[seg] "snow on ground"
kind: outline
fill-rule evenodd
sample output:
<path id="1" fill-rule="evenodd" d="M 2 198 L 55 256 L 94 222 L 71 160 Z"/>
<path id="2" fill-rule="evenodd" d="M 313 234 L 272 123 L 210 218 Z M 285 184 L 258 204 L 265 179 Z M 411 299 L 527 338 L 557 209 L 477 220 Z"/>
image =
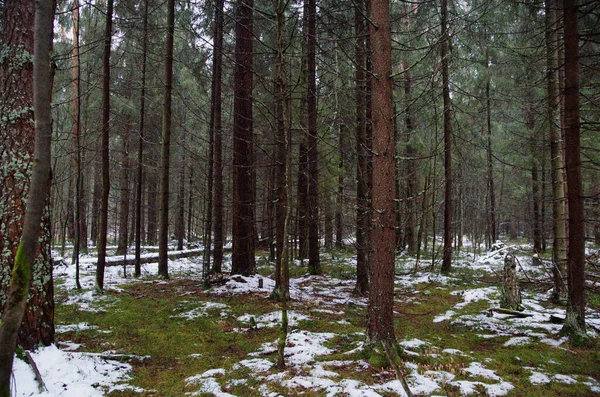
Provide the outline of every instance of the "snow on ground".
<path id="1" fill-rule="evenodd" d="M 119 390 L 130 389 L 141 392 L 144 390 L 130 386 L 125 383 L 131 378 L 128 374 L 131 369 L 130 365 L 111 360 L 103 360 L 99 355 L 60 351 L 56 346 L 52 345 L 47 347 L 42 347 L 32 354 L 47 389 L 41 393 L 33 371 L 27 363 L 16 357 L 14 368 L 15 383 L 12 390 L 18 396 L 33 396 L 48 397 L 53 396 L 76 397 L 87 396 L 85 397 L 103 396 L 112 390 Z"/>
<path id="2" fill-rule="evenodd" d="M 238 321 L 245 323 L 252 323 L 254 320 L 254 328 L 264 328 L 281 327 L 281 311 L 275 311 L 258 316 L 251 314 L 245 314 L 237 318 Z M 310 317 L 294 310 L 288 310 L 288 327 L 297 327 L 299 322 L 310 319 Z"/>
<path id="3" fill-rule="evenodd" d="M 276 340 L 268 342 L 229 369 L 216 368 L 186 379 L 191 396 L 209 392 L 218 397 L 231 397 L 232 386 L 248 383 L 250 377 L 258 380 L 260 395 L 272 397 L 280 396 L 273 387 L 279 385 L 297 390 L 308 389 L 325 396 L 364 396 L 405 395 L 400 383 L 389 372 L 386 378 L 377 378 L 368 383 L 347 377 L 349 373 L 359 373 L 372 370 L 369 364 L 361 360 L 327 360 L 326 356 L 336 352 L 349 357 L 363 348 L 363 342 L 357 342 L 344 353 L 333 348 L 332 341 L 338 334 L 301 330 L 302 321 L 311 319 L 310 312 L 325 313 L 343 320 L 346 307 L 366 307 L 367 300 L 354 294 L 354 281 L 338 279 L 326 275 L 314 276 L 306 275 L 290 280 L 290 290 L 295 310 L 288 312 L 292 329 L 288 336 L 286 347 L 286 370 L 278 370 L 275 365 Z M 67 352 L 80 348 L 78 344 L 63 342 L 63 351 L 53 346 L 40 349 L 33 355 L 49 390 L 40 394 L 29 365 L 19 359 L 15 361 L 16 396 L 100 396 L 112 390 L 128 387 L 130 365 L 102 359 L 98 354 Z M 561 326 L 548 322 L 550 315 L 564 316 L 564 310 L 542 306 L 540 294 L 523 293 L 523 305 L 531 317 L 517 318 L 492 312 L 473 313 L 469 306 L 476 302 L 487 302 L 490 308 L 499 306 L 499 290 L 497 286 L 477 287 L 470 289 L 462 289 L 451 292 L 461 300 L 449 310 L 435 317 L 433 323 L 447 322 L 477 330 L 483 338 L 504 337 L 506 347 L 542 342 L 559 349 L 566 339 L 557 337 Z M 474 361 L 459 369 L 460 375 L 443 370 L 424 369 L 413 362 L 406 362 L 407 379 L 413 393 L 421 395 L 445 395 L 445 384 L 458 388 L 463 396 L 484 391 L 490 396 L 503 396 L 515 388 L 484 362 Z M 76 305 L 81 311 L 100 311 L 109 309 L 118 297 L 93 293 L 95 258 L 88 257 L 81 260 L 81 282 L 85 291 L 75 294 L 74 269 L 67 260 L 56 266 L 55 276 L 70 294 L 62 304 Z M 254 276 L 225 276 L 221 285 L 214 287 L 208 292 L 216 297 L 237 294 L 256 294 L 267 297 L 276 284 L 268 277 Z M 440 288 L 448 288 L 462 281 L 455 274 L 448 276 L 420 269 L 417 273 L 400 274 L 395 277 L 395 287 L 416 295 L 431 293 L 420 287 L 424 284 Z M 107 266 L 105 272 L 105 289 L 120 291 L 122 285 L 133 282 L 164 283 L 169 281 L 156 280 L 157 263 L 142 265 L 142 276 L 138 279 L 131 277 L 133 267 Z M 496 251 L 479 255 L 468 253 L 455 263 L 455 268 L 501 274 L 504 255 L 512 248 L 499 244 Z M 439 341 L 410 339 L 398 341 L 410 357 L 424 357 L 457 356 L 469 360 L 469 355 L 459 350 L 435 346 Z M 530 371 L 529 382 L 536 385 L 558 382 L 568 384 L 582 382 L 594 393 L 600 393 L 600 383 L 592 378 L 556 373 L 547 368 L 525 368 Z M 192 319 L 217 312 L 222 316 L 230 316 L 229 307 L 222 302 L 184 302 L 174 310 L 173 317 Z M 200 281 L 202 276 L 202 263 L 197 257 L 169 261 L 169 271 L 173 278 L 184 277 Z M 532 258 L 517 255 L 519 278 L 524 276 L 533 280 L 547 277 L 549 264 L 534 265 Z M 259 315 L 247 314 L 236 318 L 240 323 L 254 323 L 256 328 L 271 327 L 280 325 L 280 311 Z M 96 332 L 112 332 L 84 323 L 57 326 L 57 332 L 92 330 Z M 589 313 L 588 322 L 600 326 L 600 313 Z M 401 257 L 405 269 L 415 269 L 410 257 Z M 224 263 L 224 270 L 230 270 L 230 255 Z M 237 370 L 247 374 L 240 378 L 234 378 Z M 402 300 L 412 300 L 411 294 L 402 294 Z M 345 263 L 355 267 L 355 258 Z M 364 334 L 360 333 L 356 338 L 364 341 Z"/>

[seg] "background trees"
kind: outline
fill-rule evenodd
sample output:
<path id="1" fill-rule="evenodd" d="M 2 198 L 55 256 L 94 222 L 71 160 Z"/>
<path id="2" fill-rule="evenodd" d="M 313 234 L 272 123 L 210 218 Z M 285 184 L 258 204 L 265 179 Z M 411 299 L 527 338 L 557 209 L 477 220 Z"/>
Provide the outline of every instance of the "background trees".
<path id="1" fill-rule="evenodd" d="M 116 242 L 120 235 L 127 255 L 127 231 L 136 236 L 136 255 L 156 245 L 158 233 L 159 186 L 168 184 L 170 178 L 159 180 L 159 146 L 167 143 L 159 128 L 168 118 L 161 116 L 165 61 L 163 49 L 169 4 L 174 7 L 173 48 L 171 179 L 173 188 L 161 197 L 162 210 L 160 242 L 163 261 L 170 241 L 189 247 L 204 238 L 203 244 L 210 246 L 214 230 L 213 272 L 226 270 L 228 244 L 232 242 L 234 273 L 253 273 L 256 253 L 279 264 L 285 244 L 282 238 L 284 157 L 281 122 L 290 130 L 289 162 L 290 256 L 308 262 L 312 274 L 323 270 L 318 248 L 331 246 L 335 236 L 336 246 L 357 250 L 357 292 L 366 293 L 369 287 L 368 259 L 378 241 L 369 238 L 378 218 L 371 196 L 373 177 L 371 158 L 378 152 L 370 141 L 375 109 L 370 95 L 376 80 L 371 64 L 373 42 L 366 33 L 370 18 L 365 2 L 290 0 L 279 15 L 271 2 L 176 2 L 168 4 L 154 0 L 121 0 L 115 4 L 109 79 L 111 108 L 102 124 L 101 83 L 106 15 L 87 3 L 68 3 L 79 10 L 79 46 L 70 35 L 56 37 L 57 69 L 55 99 L 53 235 L 59 248 L 74 236 L 69 230 L 74 208 L 80 208 L 82 250 L 90 240 L 99 250 Z M 495 3 L 484 0 L 408 3 L 390 0 L 392 112 L 396 177 L 394 184 L 395 249 L 418 255 L 417 267 L 425 257 L 432 266 L 450 270 L 452 252 L 489 248 L 497 238 L 520 238 L 543 256 L 547 240 L 554 250 L 556 269 L 565 263 L 561 190 L 564 120 L 564 54 L 562 10 L 555 2 Z M 585 75 L 581 98 L 582 197 L 590 197 L 583 205 L 584 225 L 589 237 L 593 234 L 598 173 L 597 44 L 590 38 L 597 34 L 596 12 L 585 3 L 578 14 L 582 29 L 581 75 Z M 115 187 L 106 198 L 106 225 L 99 229 L 101 171 L 100 133 L 110 122 L 111 134 L 101 147 L 108 148 L 113 161 L 104 169 Z M 286 74 L 277 73 L 277 15 L 282 16 Z M 81 182 L 75 182 L 70 160 L 81 153 Z M 75 129 L 80 129 L 81 152 L 66 143 Z M 65 12 L 59 22 L 66 29 L 74 23 Z M 78 47 L 78 62 L 70 60 Z M 135 216 L 124 216 L 135 206 Z"/>

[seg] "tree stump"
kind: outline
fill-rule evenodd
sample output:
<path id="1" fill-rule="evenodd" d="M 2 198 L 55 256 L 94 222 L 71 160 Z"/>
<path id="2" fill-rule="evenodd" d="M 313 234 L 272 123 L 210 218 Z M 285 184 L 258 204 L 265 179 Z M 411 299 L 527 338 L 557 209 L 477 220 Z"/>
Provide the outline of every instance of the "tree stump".
<path id="1" fill-rule="evenodd" d="M 519 310 L 521 307 L 521 294 L 516 273 L 516 257 L 510 253 L 505 256 L 504 264 L 503 287 L 502 296 L 500 306 L 503 308 L 514 310 Z"/>

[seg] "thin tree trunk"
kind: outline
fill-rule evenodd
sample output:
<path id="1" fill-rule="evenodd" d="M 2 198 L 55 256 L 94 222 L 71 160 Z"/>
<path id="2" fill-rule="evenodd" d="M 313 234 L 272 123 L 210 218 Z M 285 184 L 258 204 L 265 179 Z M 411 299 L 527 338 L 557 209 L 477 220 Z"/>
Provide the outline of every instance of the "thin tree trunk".
<path id="1" fill-rule="evenodd" d="M 307 200 L 308 214 L 308 243 L 309 259 L 308 270 L 310 274 L 321 274 L 321 269 L 319 251 L 320 240 L 319 237 L 319 225 L 318 168 L 318 142 L 317 119 L 317 103 L 316 70 L 316 0 L 304 0 L 307 4 L 305 8 L 307 15 L 306 43 L 307 49 L 307 110 L 308 114 L 307 143 L 308 173 L 308 195 Z"/>
<path id="2" fill-rule="evenodd" d="M 118 228 L 118 243 L 115 255 L 126 255 L 128 250 L 129 240 L 128 228 L 129 224 L 130 185 L 130 161 L 129 157 L 130 137 L 130 117 L 126 116 L 126 121 L 121 135 L 123 155 L 122 153 L 121 171 L 120 192 Z"/>
<path id="3" fill-rule="evenodd" d="M 345 163 L 345 139 L 346 129 L 342 122 L 339 126 L 339 154 L 340 158 L 339 163 L 338 188 L 336 197 L 335 220 L 335 246 L 338 250 L 344 247 L 343 239 L 343 224 L 344 202 L 345 172 L 346 174 Z"/>
<path id="4" fill-rule="evenodd" d="M 175 227 L 175 236 L 177 240 L 177 250 L 183 250 L 184 245 L 185 231 L 185 171 L 186 159 L 185 150 L 184 150 L 181 158 L 179 174 L 178 178 L 177 209 L 177 219 Z M 186 146 L 185 141 L 185 136 L 183 136 L 182 141 L 183 148 Z"/>
<path id="5" fill-rule="evenodd" d="M 107 240 L 108 230 L 108 204 L 110 187 L 109 170 L 109 159 L 110 105 L 110 64 L 112 29 L 113 5 L 113 0 L 107 0 L 106 22 L 104 42 L 103 67 L 102 118 L 102 132 L 101 147 L 102 169 L 102 193 L 100 205 L 100 213 L 98 239 L 98 259 L 96 271 L 96 280 L 95 287 L 97 291 L 102 292 L 103 290 Z"/>
<path id="6" fill-rule="evenodd" d="M 161 166 L 160 201 L 159 232 L 159 253 L 158 272 L 159 276 L 169 279 L 168 268 L 169 204 L 169 197 L 170 191 L 169 187 L 170 155 L 170 148 L 172 116 L 172 111 L 171 107 L 172 101 L 173 71 L 174 24 L 174 18 L 175 0 L 168 0 L 167 11 L 167 33 L 165 45 L 165 71 L 164 82 L 165 86 L 164 95 L 162 125 Z"/>
<path id="7" fill-rule="evenodd" d="M 566 221 L 565 193 L 563 173 L 564 167 L 560 132 L 557 126 L 557 119 L 559 115 L 560 97 L 557 84 L 558 62 L 558 38 L 557 31 L 559 22 L 556 11 L 559 3 L 555 0 L 545 0 L 546 31 L 547 81 L 547 117 L 550 139 L 551 163 L 553 229 L 553 251 L 552 249 L 554 287 L 551 300 L 555 302 L 566 300 L 567 294 L 566 282 L 567 270 Z"/>
<path id="8" fill-rule="evenodd" d="M 489 53 L 487 49 L 485 63 L 487 74 L 485 92 L 486 90 L 486 121 L 487 143 L 486 147 L 487 161 L 488 193 L 489 191 L 489 245 L 494 244 L 497 239 L 496 212 L 496 205 L 495 190 L 493 168 L 492 132 L 491 113 L 491 98 L 490 94 L 491 74 L 489 67 Z"/>
<path id="9" fill-rule="evenodd" d="M 253 114 L 252 110 L 253 72 L 253 0 L 238 0 L 237 13 L 235 28 L 236 43 L 235 54 L 234 89 L 233 168 L 233 240 L 232 273 L 248 275 L 254 272 L 255 266 L 255 227 L 253 151 Z"/>
<path id="10" fill-rule="evenodd" d="M 81 291 L 81 286 L 79 278 L 80 274 L 80 266 L 79 259 L 82 242 L 82 234 L 83 228 L 82 221 L 82 169 L 81 165 L 82 161 L 81 154 L 82 147 L 81 142 L 81 118 L 80 114 L 81 104 L 79 49 L 79 0 L 74 0 L 72 17 L 73 21 L 72 34 L 73 32 L 73 42 L 72 57 L 73 61 L 72 76 L 72 83 L 74 98 L 72 102 L 73 116 L 73 135 L 75 143 L 75 171 L 76 175 L 75 198 L 76 205 L 75 210 L 75 217 L 76 229 L 73 256 L 76 270 L 75 275 L 75 281 L 77 289 Z M 86 236 L 84 234 L 83 239 L 87 246 Z"/>
<path id="11" fill-rule="evenodd" d="M 288 192 L 291 186 L 291 168 L 288 164 L 290 157 L 289 153 L 291 148 L 288 135 L 286 133 L 285 106 L 287 101 L 284 44 L 285 20 L 285 0 L 278 0 L 277 5 L 276 26 L 276 57 L 275 104 L 275 138 L 276 142 L 275 157 L 275 208 L 276 230 L 275 244 L 276 248 L 276 267 L 275 276 L 276 284 L 273 296 L 281 299 L 283 309 L 287 310 L 286 303 L 289 298 L 289 289 L 288 282 L 289 276 L 287 267 L 289 258 L 287 239 L 291 214 L 291 207 L 288 202 L 288 198 L 292 195 Z M 280 365 L 284 362 L 281 354 Z M 287 329 L 283 329 L 286 334 Z"/>
<path id="12" fill-rule="evenodd" d="M 441 55 L 444 109 L 443 113 L 444 121 L 444 165 L 445 185 L 444 218 L 444 244 L 443 253 L 442 272 L 447 273 L 451 271 L 452 251 L 452 233 L 453 221 L 452 216 L 453 212 L 452 193 L 452 144 L 451 111 L 451 103 L 449 83 L 449 48 L 448 19 L 448 0 L 442 0 L 441 19 Z"/>
<path id="13" fill-rule="evenodd" d="M 214 116 L 213 134 L 214 136 L 214 205 L 214 240 L 213 263 L 213 272 L 218 273 L 222 272 L 224 238 L 223 223 L 223 203 L 224 189 L 223 182 L 222 125 L 221 97 L 222 85 L 222 59 L 223 37 L 223 8 L 224 4 L 223 0 L 215 0 L 215 30 L 213 56 L 213 93 L 212 98 L 214 102 L 214 106 L 212 106 L 212 116 Z"/>
<path id="14" fill-rule="evenodd" d="M 34 159 L 22 233 L 13 268 L 7 302 L 3 309 L 3 315 L 0 327 L 0 397 L 11 397 L 10 387 L 14 355 L 20 326 L 25 313 L 30 281 L 35 271 L 35 263 L 39 251 L 44 249 L 38 241 L 42 232 L 42 223 L 46 223 L 44 213 L 49 202 L 48 197 L 50 191 L 52 119 L 51 112 L 52 90 L 52 76 L 50 64 L 50 54 L 52 43 L 54 4 L 53 0 L 35 1 L 35 16 L 33 70 L 33 105 L 35 109 L 35 140 Z M 14 21 L 27 28 L 27 21 L 18 16 Z M 12 8 L 5 11 L 5 16 L 12 16 L 11 12 L 20 10 Z M 41 305 L 49 302 L 36 302 Z M 53 332 L 53 324 L 45 324 L 51 326 Z"/>
<path id="15" fill-rule="evenodd" d="M 138 278 L 141 274 L 141 265 L 140 260 L 141 256 L 142 226 L 142 211 L 144 171 L 144 146 L 145 132 L 144 121 L 145 117 L 146 83 L 146 64 L 148 40 L 148 0 L 144 0 L 143 34 L 142 53 L 141 78 L 140 112 L 139 115 L 139 135 L 138 148 L 137 181 L 136 192 L 135 215 L 135 266 L 134 275 Z"/>
<path id="16" fill-rule="evenodd" d="M 576 0 L 564 0 L 565 58 L 565 143 L 566 171 L 568 190 L 567 194 L 569 219 L 568 226 L 569 245 L 568 250 L 568 300 L 565 324 L 563 328 L 563 332 L 570 335 L 572 341 L 576 343 L 584 343 L 588 338 L 585 331 L 585 240 L 583 194 L 581 171 L 580 138 L 579 69 L 579 50 L 578 11 Z"/>
<path id="17" fill-rule="evenodd" d="M 357 278 L 356 291 L 360 294 L 366 294 L 369 289 L 369 248 L 367 236 L 370 225 L 370 213 L 368 177 L 368 160 L 369 154 L 366 132 L 366 76 L 365 72 L 366 64 L 365 60 L 366 56 L 365 36 L 367 32 L 364 18 L 365 4 L 363 0 L 359 0 L 355 5 L 355 13 L 354 17 L 356 42 L 355 47 L 355 88 L 356 127 L 357 177 L 357 213 L 356 238 L 357 260 Z"/>

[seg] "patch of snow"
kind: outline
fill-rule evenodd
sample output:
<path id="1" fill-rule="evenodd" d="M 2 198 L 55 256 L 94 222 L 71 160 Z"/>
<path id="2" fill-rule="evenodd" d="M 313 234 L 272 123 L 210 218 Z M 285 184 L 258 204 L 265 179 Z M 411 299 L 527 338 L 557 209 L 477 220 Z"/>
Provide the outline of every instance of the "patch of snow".
<path id="1" fill-rule="evenodd" d="M 477 362 L 473 362 L 467 367 L 462 369 L 462 370 L 471 374 L 472 375 L 494 380 L 502 380 L 498 375 L 496 375 L 495 371 L 485 368 L 481 363 Z"/>
<path id="2" fill-rule="evenodd" d="M 556 374 L 551 378 L 555 381 L 566 384 L 573 384 L 577 383 L 577 380 L 572 377 L 572 376 L 560 374 Z"/>
<path id="3" fill-rule="evenodd" d="M 531 338 L 526 336 L 524 337 L 514 337 L 510 339 L 503 344 L 503 346 L 507 347 L 511 346 L 526 345 L 532 342 Z"/>
<path id="4" fill-rule="evenodd" d="M 122 383 L 131 379 L 129 373 L 132 368 L 129 364 L 103 359 L 96 355 L 91 355 L 83 353 L 66 352 L 59 349 L 54 345 L 46 347 L 42 347 L 31 353 L 37 365 L 48 391 L 40 393 L 38 389 L 38 385 L 34 378 L 34 374 L 30 366 L 18 358 L 15 358 L 13 372 L 15 380 L 14 389 L 17 396 L 32 396 L 49 397 L 54 396 L 77 397 L 84 396 L 88 397 L 103 396 L 113 390 L 131 389 L 141 392 L 144 391 Z"/>
<path id="5" fill-rule="evenodd" d="M 550 383 L 550 378 L 545 374 L 541 372 L 533 371 L 532 372 L 529 378 L 529 382 L 532 384 L 537 385 Z"/>
<path id="6" fill-rule="evenodd" d="M 433 320 L 434 323 L 437 323 L 445 321 L 451 319 L 456 313 L 456 312 L 452 310 L 449 310 L 444 313 L 444 314 L 436 316 Z"/>
<path id="7" fill-rule="evenodd" d="M 246 314 L 241 316 L 236 319 L 240 322 L 249 323 L 253 317 L 257 328 L 270 328 L 282 325 L 281 324 L 281 311 L 276 311 L 257 316 L 250 314 Z M 288 313 L 288 325 L 291 327 L 296 327 L 299 321 L 307 320 L 311 318 L 297 311 L 291 310 Z"/>
<path id="8" fill-rule="evenodd" d="M 410 340 L 406 341 L 399 342 L 399 344 L 406 348 L 412 348 L 410 349 L 419 348 L 422 346 L 426 346 L 431 344 L 429 343 L 416 338 Z"/>
<path id="9" fill-rule="evenodd" d="M 233 367 L 233 369 L 241 368 L 242 366 L 250 369 L 254 373 L 266 372 L 274 365 L 271 361 L 264 359 L 254 358 L 256 359 L 251 359 L 243 360 L 237 363 Z"/>

